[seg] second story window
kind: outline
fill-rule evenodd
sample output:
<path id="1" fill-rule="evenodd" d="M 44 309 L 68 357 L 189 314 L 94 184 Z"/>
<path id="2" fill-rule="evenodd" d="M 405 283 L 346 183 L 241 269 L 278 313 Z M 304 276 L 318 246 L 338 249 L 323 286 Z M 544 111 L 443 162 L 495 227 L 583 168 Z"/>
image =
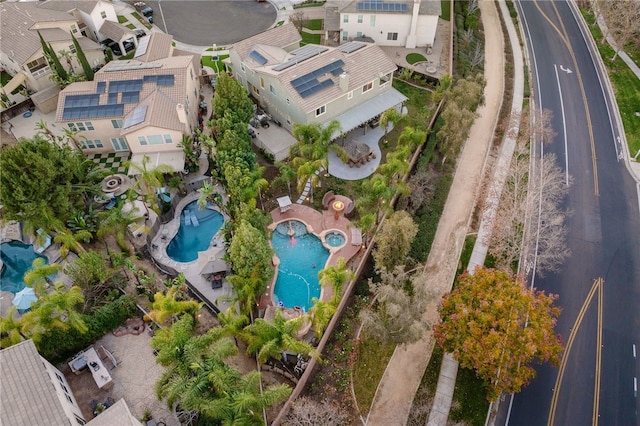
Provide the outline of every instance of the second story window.
<path id="1" fill-rule="evenodd" d="M 343 15 L 343 23 L 348 23 L 349 21 L 349 15 L 345 15 L 347 14 Z"/>
<path id="2" fill-rule="evenodd" d="M 359 23 L 363 23 L 363 15 L 358 15 L 357 18 L 357 22 Z"/>
<path id="3" fill-rule="evenodd" d="M 316 109 L 316 117 L 323 115 L 326 111 L 326 105 L 324 105 Z"/>
<path id="4" fill-rule="evenodd" d="M 42 57 L 28 63 L 27 62 L 27 67 L 32 75 L 37 78 L 41 76 L 50 72 L 50 68 L 45 58 Z"/>
<path id="5" fill-rule="evenodd" d="M 122 120 L 118 119 L 113 119 L 115 120 L 111 120 L 111 122 L 113 126 L 113 128 L 118 129 L 118 128 L 122 128 L 123 122 Z"/>
<path id="6" fill-rule="evenodd" d="M 370 82 L 366 84 L 362 87 L 362 93 L 364 93 L 372 89 L 374 83 Z"/>
<path id="7" fill-rule="evenodd" d="M 105 11 L 102 11 L 101 14 L 102 19 L 106 19 L 107 15 Z"/>

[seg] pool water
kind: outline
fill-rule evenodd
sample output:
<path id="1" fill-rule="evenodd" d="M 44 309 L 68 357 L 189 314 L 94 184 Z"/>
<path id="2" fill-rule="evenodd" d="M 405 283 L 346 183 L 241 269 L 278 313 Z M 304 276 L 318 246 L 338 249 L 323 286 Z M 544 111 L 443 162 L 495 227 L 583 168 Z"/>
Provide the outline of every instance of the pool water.
<path id="1" fill-rule="evenodd" d="M 32 245 L 27 245 L 18 241 L 12 241 L 0 244 L 0 258 L 4 266 L 0 275 L 0 290 L 10 292 L 14 294 L 22 290 L 25 286 L 23 279 L 24 274 L 32 269 L 32 261 L 38 258 L 43 258 L 47 265 L 48 259 L 35 253 Z"/>
<path id="2" fill-rule="evenodd" d="M 186 205 L 180 215 L 180 227 L 178 232 L 168 245 L 166 250 L 169 257 L 174 260 L 180 262 L 190 262 L 196 260 L 198 256 L 198 252 L 207 250 L 210 246 L 211 240 L 219 230 L 224 222 L 224 218 L 222 214 L 216 210 L 212 209 L 213 204 L 209 204 L 203 211 L 197 205 L 197 200 Z"/>
<path id="3" fill-rule="evenodd" d="M 307 312 L 312 305 L 311 299 L 320 297 L 321 288 L 318 277 L 318 272 L 324 268 L 329 255 L 328 251 L 317 236 L 306 231 L 306 226 L 297 220 L 279 223 L 272 235 L 272 245 L 280 261 L 277 279 L 274 290 L 274 302 L 288 308 L 299 307 Z"/>
<path id="4" fill-rule="evenodd" d="M 325 236 L 325 243 L 331 247 L 338 247 L 342 246 L 345 242 L 346 239 L 344 235 L 338 232 L 328 232 Z"/>

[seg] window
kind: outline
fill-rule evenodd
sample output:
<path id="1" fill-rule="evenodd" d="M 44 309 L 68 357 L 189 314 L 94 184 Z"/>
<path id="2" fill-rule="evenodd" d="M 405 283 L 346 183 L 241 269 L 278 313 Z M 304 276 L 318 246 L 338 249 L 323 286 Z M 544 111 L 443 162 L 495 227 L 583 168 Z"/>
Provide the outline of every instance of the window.
<path id="1" fill-rule="evenodd" d="M 343 15 L 343 23 L 348 23 L 349 21 L 349 15 L 345 15 L 347 14 Z"/>
<path id="2" fill-rule="evenodd" d="M 121 137 L 117 138 L 111 138 L 110 140 L 113 147 L 115 151 L 126 151 L 128 150 L 128 146 L 126 142 L 125 138 Z"/>
<path id="3" fill-rule="evenodd" d="M 371 15 L 370 18 L 370 25 L 371 27 L 375 27 L 376 17 L 376 15 Z"/>
<path id="4" fill-rule="evenodd" d="M 374 83 L 370 82 L 366 84 L 362 87 L 362 93 L 364 93 L 372 89 L 373 84 Z"/>
<path id="5" fill-rule="evenodd" d="M 67 399 L 70 404 L 73 404 L 73 401 L 69 395 L 65 394 L 66 399 Z"/>
<path id="6" fill-rule="evenodd" d="M 353 91 L 350 91 L 347 95 L 347 99 L 349 100 L 353 98 Z"/>
<path id="7" fill-rule="evenodd" d="M 275 95 L 276 95 L 276 91 L 274 87 L 271 84 L 270 87 L 270 92 Z"/>
<path id="8" fill-rule="evenodd" d="M 82 141 L 83 143 L 83 149 L 90 149 L 103 148 L 103 144 L 102 144 L 101 140 L 90 140 L 89 139 Z"/>
<path id="9" fill-rule="evenodd" d="M 388 33 L 387 34 L 387 40 L 397 40 L 398 38 L 398 33 L 396 32 L 390 32 Z"/>
<path id="10" fill-rule="evenodd" d="M 316 117 L 323 115 L 326 111 L 326 105 L 324 105 L 316 109 Z"/>
<path id="11" fill-rule="evenodd" d="M 28 63 L 27 62 L 27 67 L 32 75 L 37 78 L 49 73 L 50 72 L 50 68 L 45 58 L 42 57 Z"/>
<path id="12" fill-rule="evenodd" d="M 138 138 L 140 145 L 147 145 L 147 142 L 145 137 L 143 136 L 138 136 Z"/>
<path id="13" fill-rule="evenodd" d="M 348 41 L 348 31 L 343 31 L 342 34 L 342 41 Z"/>
<path id="14" fill-rule="evenodd" d="M 241 63 L 241 70 L 244 72 L 246 72 L 244 65 L 244 64 Z"/>
<path id="15" fill-rule="evenodd" d="M 172 144 L 171 143 L 173 142 L 170 134 L 165 134 L 164 136 L 163 134 L 164 143 Z"/>
<path id="16" fill-rule="evenodd" d="M 381 76 L 380 79 L 382 83 L 385 83 L 391 80 L 392 74 L 393 73 L 388 73 L 388 74 Z"/>
<path id="17" fill-rule="evenodd" d="M 107 15 L 105 11 L 101 11 L 101 15 L 102 19 L 106 19 Z"/>
<path id="18" fill-rule="evenodd" d="M 159 135 L 152 135 L 147 137 L 149 144 L 162 144 L 164 143 L 163 138 Z"/>
<path id="19" fill-rule="evenodd" d="M 65 387 L 67 386 L 62 385 L 61 386 L 65 393 L 69 394 L 69 392 L 67 388 Z"/>
<path id="20" fill-rule="evenodd" d="M 83 426 L 87 423 L 82 419 L 76 415 L 74 415 L 76 420 L 78 424 L 78 425 Z"/>
<path id="21" fill-rule="evenodd" d="M 56 376 L 58 380 L 62 383 L 64 383 L 64 379 L 57 373 L 55 373 Z"/>
<path id="22" fill-rule="evenodd" d="M 357 23 L 363 23 L 363 15 L 358 15 L 357 18 Z"/>
<path id="23" fill-rule="evenodd" d="M 78 32 L 78 30 L 75 24 L 74 24 L 72 25 L 71 26 L 71 30 L 74 34 Z"/>
<path id="24" fill-rule="evenodd" d="M 192 81 L 194 78 L 193 69 L 190 68 L 189 70 Z"/>
<path id="25" fill-rule="evenodd" d="M 91 131 L 95 130 L 92 124 L 92 122 L 77 122 L 75 123 L 68 123 L 68 127 L 72 130 L 83 131 L 87 131 L 87 130 Z"/>
<path id="26" fill-rule="evenodd" d="M 356 33 L 356 37 L 360 38 L 361 36 L 362 38 L 363 33 L 359 31 Z"/>
<path id="27" fill-rule="evenodd" d="M 287 97 L 286 102 L 288 106 L 290 103 L 290 101 Z"/>
<path id="28" fill-rule="evenodd" d="M 259 95 L 260 93 L 258 88 L 252 85 L 252 89 L 255 94 Z"/>
<path id="29" fill-rule="evenodd" d="M 71 44 L 73 45 L 69 45 L 69 51 L 73 54 L 77 53 L 76 52 L 76 50 L 75 45 Z"/>
<path id="30" fill-rule="evenodd" d="M 260 87 L 264 89 L 265 85 L 264 80 L 261 76 L 260 78 Z"/>

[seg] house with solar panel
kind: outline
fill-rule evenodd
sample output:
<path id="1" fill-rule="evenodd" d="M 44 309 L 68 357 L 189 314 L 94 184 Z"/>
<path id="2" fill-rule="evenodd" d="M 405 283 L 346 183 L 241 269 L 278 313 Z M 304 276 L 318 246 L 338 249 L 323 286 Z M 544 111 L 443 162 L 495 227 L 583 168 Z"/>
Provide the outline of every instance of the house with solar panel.
<path id="1" fill-rule="evenodd" d="M 383 112 L 404 102 L 407 98 L 392 87 L 393 74 L 397 67 L 378 45 L 359 42 L 346 43 L 338 47 L 333 47 L 309 44 L 300 47 L 301 38 L 293 24 L 286 24 L 236 43 L 230 49 L 230 59 L 235 78 L 245 87 L 261 108 L 290 131 L 294 123 L 306 124 L 311 123 L 327 124 L 334 119 L 340 122 L 342 133 L 346 133 L 366 123 Z"/>
<path id="2" fill-rule="evenodd" d="M 340 39 L 342 43 L 365 38 L 381 46 L 394 46 L 410 48 L 424 47 L 428 48 L 434 44 L 439 16 L 441 12 L 441 0 L 409 0 L 405 1 L 391 0 L 358 0 L 346 3 L 340 10 Z"/>
<path id="3" fill-rule="evenodd" d="M 155 32 L 141 39 L 133 60 L 111 61 L 95 74 L 94 81 L 73 83 L 60 92 L 56 116 L 56 124 L 78 132 L 78 142 L 82 144 L 82 151 L 88 154 L 119 152 L 131 152 L 131 162 L 140 164 L 145 156 L 150 157 L 149 165 L 166 164 L 178 171 L 184 170 L 184 154 L 181 142 L 184 135 L 192 135 L 198 125 L 200 57 L 191 53 L 174 50 L 172 36 L 163 33 Z"/>

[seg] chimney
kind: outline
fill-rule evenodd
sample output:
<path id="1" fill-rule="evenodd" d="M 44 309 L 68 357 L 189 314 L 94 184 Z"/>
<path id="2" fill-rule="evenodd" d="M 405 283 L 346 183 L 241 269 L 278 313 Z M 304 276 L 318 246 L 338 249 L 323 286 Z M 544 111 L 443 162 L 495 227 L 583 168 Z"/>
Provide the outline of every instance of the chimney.
<path id="1" fill-rule="evenodd" d="M 340 76 L 339 82 L 339 86 L 340 88 L 343 92 L 347 92 L 349 89 L 349 77 L 347 73 L 343 72 Z"/>
<path id="2" fill-rule="evenodd" d="M 183 104 L 178 103 L 176 106 L 176 110 L 178 117 L 179 121 L 186 126 L 187 125 L 188 125 L 187 117 L 187 113 Z"/>

